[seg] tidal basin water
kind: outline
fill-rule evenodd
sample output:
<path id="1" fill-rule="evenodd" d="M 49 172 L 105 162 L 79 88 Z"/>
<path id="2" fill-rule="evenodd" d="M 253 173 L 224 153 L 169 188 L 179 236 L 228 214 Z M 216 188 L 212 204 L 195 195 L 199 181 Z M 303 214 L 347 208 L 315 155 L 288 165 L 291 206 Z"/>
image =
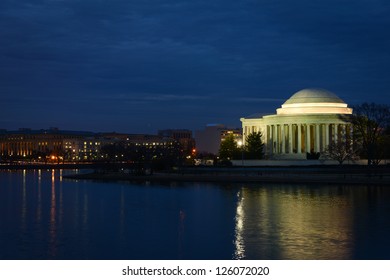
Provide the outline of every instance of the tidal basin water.
<path id="1" fill-rule="evenodd" d="M 390 259 L 390 186 L 266 184 L 244 184 L 174 183 L 164 184 L 146 183 L 80 181 L 63 179 L 62 175 L 73 171 L 51 170 L 0 171 L 0 259 L 225 259 Z"/>

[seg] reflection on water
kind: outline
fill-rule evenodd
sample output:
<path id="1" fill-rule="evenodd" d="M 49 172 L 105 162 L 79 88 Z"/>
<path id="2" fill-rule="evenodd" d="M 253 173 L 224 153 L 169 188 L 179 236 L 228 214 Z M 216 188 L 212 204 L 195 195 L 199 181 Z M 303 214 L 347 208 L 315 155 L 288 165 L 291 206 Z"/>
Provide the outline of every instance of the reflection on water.
<path id="1" fill-rule="evenodd" d="M 238 200 L 237 204 L 237 208 L 235 220 L 236 225 L 235 228 L 235 242 L 234 240 L 235 247 L 235 251 L 234 258 L 237 259 L 241 259 L 245 258 L 245 254 L 244 233 L 244 223 L 245 219 L 244 204 L 244 197 L 242 197 L 242 193 L 240 190 L 237 194 Z"/>
<path id="2" fill-rule="evenodd" d="M 347 259 L 352 257 L 353 237 L 353 215 L 350 197 L 337 193 L 338 187 L 316 188 L 295 187 L 249 188 L 241 188 L 237 205 L 235 240 L 236 247 L 235 258 L 240 259 L 244 258 L 279 259 Z"/>
<path id="3" fill-rule="evenodd" d="M 22 173 L 22 195 L 21 214 L 21 230 L 22 234 L 24 234 L 26 230 L 26 221 L 27 209 L 27 205 L 26 182 L 26 170 L 23 170 Z"/>
<path id="4" fill-rule="evenodd" d="M 390 188 L 361 186 L 273 185 L 268 184 L 234 185 L 221 185 L 201 183 L 139 184 L 120 182 L 100 182 L 64 180 L 63 175 L 70 171 L 55 170 L 25 170 L 0 173 L 0 259 L 240 259 L 390 259 L 390 218 Z"/>
<path id="5" fill-rule="evenodd" d="M 37 201 L 36 216 L 37 224 L 41 224 L 42 214 L 42 198 L 41 175 L 41 170 L 38 170 L 38 178 L 37 195 Z"/>
<path id="6" fill-rule="evenodd" d="M 49 238 L 49 254 L 52 258 L 56 256 L 56 248 L 57 250 L 56 241 L 56 230 L 57 232 L 56 223 L 56 200 L 55 175 L 55 171 L 54 168 L 51 172 L 51 191 L 50 210 L 50 214 L 49 233 L 50 237 Z"/>

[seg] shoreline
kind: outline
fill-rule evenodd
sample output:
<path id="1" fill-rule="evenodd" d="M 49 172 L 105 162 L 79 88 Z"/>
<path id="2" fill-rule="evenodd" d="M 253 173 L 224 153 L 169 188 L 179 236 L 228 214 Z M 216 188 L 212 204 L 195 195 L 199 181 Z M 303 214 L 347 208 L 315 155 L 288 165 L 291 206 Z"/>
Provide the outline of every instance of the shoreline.
<path id="1" fill-rule="evenodd" d="M 132 165 L 128 163 L 115 163 L 93 162 L 86 163 L 42 163 L 36 164 L 38 163 L 6 164 L 0 164 L 0 170 L 12 170 L 33 169 L 97 169 L 99 168 L 104 169 L 123 168 L 127 168 Z"/>
<path id="2" fill-rule="evenodd" d="M 134 164 L 124 163 L 101 163 L 89 163 L 21 164 L 0 164 L 0 170 L 65 169 L 95 170 L 94 172 L 78 174 L 69 174 L 62 177 L 66 179 L 82 180 L 124 181 L 145 182 L 208 182 L 213 183 L 217 182 L 222 183 L 261 183 L 265 182 L 282 183 L 301 183 L 324 184 L 374 185 L 386 185 L 390 186 L 390 165 L 373 167 L 357 165 L 297 166 L 274 166 L 240 167 L 236 166 L 230 167 L 183 167 L 177 168 L 172 172 L 156 172 L 150 175 L 140 174 L 134 174 L 135 171 L 139 171 Z"/>
<path id="3" fill-rule="evenodd" d="M 81 180 L 118 181 L 149 182 L 208 182 L 213 183 L 217 182 L 222 183 L 262 183 L 266 182 L 281 183 L 302 183 L 337 184 L 366 185 L 386 185 L 390 186 L 390 174 L 367 174 L 345 173 L 341 174 L 317 173 L 304 173 L 306 174 L 277 172 L 258 174 L 251 173 L 229 174 L 222 173 L 208 174 L 198 174 L 160 173 L 156 173 L 152 175 L 134 175 L 126 173 L 109 172 L 107 173 L 97 173 L 77 174 L 65 175 L 62 177 L 66 179 Z"/>

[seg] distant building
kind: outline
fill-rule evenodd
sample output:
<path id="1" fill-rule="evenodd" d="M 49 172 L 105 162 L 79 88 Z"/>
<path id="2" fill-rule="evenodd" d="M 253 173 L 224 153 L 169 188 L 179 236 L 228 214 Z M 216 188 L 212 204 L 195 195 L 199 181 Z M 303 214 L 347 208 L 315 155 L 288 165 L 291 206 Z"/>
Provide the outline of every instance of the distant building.
<path id="1" fill-rule="evenodd" d="M 165 138 L 157 135 L 145 134 L 127 134 L 126 140 L 122 140 L 116 143 L 118 143 L 122 144 L 126 147 L 137 147 L 144 148 L 149 150 L 160 149 L 169 149 L 173 146 L 177 146 L 177 142 L 173 139 L 169 138 Z"/>
<path id="2" fill-rule="evenodd" d="M 105 145 L 111 143 L 106 140 L 97 136 L 93 137 L 84 137 L 80 139 L 70 138 L 63 140 L 63 155 L 65 160 L 72 161 L 82 161 L 89 160 L 87 161 L 99 160 L 101 159 L 100 154 L 101 147 Z"/>
<path id="3" fill-rule="evenodd" d="M 126 141 L 128 137 L 129 134 L 124 133 L 110 132 L 106 132 L 102 133 L 99 133 L 99 137 L 105 139 L 107 139 L 115 142 L 116 141 Z"/>
<path id="4" fill-rule="evenodd" d="M 12 161 L 17 160 L 32 159 L 42 161 L 50 160 L 61 161 L 88 161 L 101 160 L 105 159 L 101 152 L 102 147 L 109 145 L 117 145 L 130 148 L 139 147 L 139 151 L 148 151 L 149 155 L 158 153 L 163 155 L 174 150 L 179 152 L 179 141 L 171 138 L 158 135 L 140 134 L 128 134 L 111 132 L 109 133 L 98 133 L 79 131 L 68 131 L 55 128 L 36 130 L 32 130 L 27 128 L 23 128 L 16 131 L 0 130 L 0 159 Z"/>
<path id="5" fill-rule="evenodd" d="M 165 130 L 160 130 L 158 131 L 158 135 L 162 137 L 169 138 L 176 140 L 180 145 L 185 155 L 190 155 L 195 147 L 195 140 L 192 135 L 192 131 L 187 129 L 167 129 Z"/>
<path id="6" fill-rule="evenodd" d="M 242 123 L 243 133 L 243 142 L 250 133 L 257 132 L 261 132 L 265 146 L 264 150 L 267 157 L 275 159 L 306 159 L 308 153 L 318 153 L 322 152 L 333 142 L 345 141 L 352 138 L 352 125 L 349 121 L 348 116 L 352 114 L 352 109 L 348 107 L 346 103 L 333 93 L 322 89 L 305 89 L 297 92 L 288 99 L 281 107 L 276 110 L 276 114 L 263 116 L 254 115 L 240 119 Z"/>
<path id="7" fill-rule="evenodd" d="M 204 130 L 200 130 L 196 131 L 195 136 L 196 149 L 200 153 L 205 153 L 218 154 L 221 142 L 228 135 L 232 134 L 237 142 L 241 141 L 242 135 L 241 129 L 234 128 L 229 128 L 224 125 L 220 124 L 208 124 Z"/>
<path id="8" fill-rule="evenodd" d="M 178 142 L 171 138 L 163 137 L 158 135 L 142 134 L 133 134 L 119 135 L 111 133 L 109 134 L 100 134 L 102 140 L 104 138 L 105 144 L 102 148 L 101 157 L 108 160 L 123 160 L 135 162 L 149 162 L 163 159 L 167 161 L 180 156 L 180 151 Z"/>
<path id="9" fill-rule="evenodd" d="M 30 157 L 38 154 L 47 156 L 52 155 L 62 155 L 64 151 L 66 141 L 70 139 L 74 141 L 78 141 L 87 137 L 93 137 L 95 134 L 91 132 L 75 131 L 66 131 L 55 128 L 36 130 L 34 130 L 23 128 L 16 131 L 12 131 L 2 130 L 0 133 L 0 157 L 6 157 L 17 158 Z"/>
<path id="10" fill-rule="evenodd" d="M 127 137 L 126 142 L 130 144 L 140 145 L 140 146 L 144 145 L 149 146 L 157 146 L 162 145 L 167 142 L 172 142 L 175 140 L 170 138 L 164 137 L 158 135 L 144 134 L 128 134 Z"/>

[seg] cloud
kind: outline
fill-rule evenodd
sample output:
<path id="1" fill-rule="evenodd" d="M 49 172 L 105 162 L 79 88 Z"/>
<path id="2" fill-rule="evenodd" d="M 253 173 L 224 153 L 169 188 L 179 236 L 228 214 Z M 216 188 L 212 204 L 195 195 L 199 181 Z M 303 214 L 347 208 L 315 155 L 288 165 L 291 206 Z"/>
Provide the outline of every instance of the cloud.
<path id="1" fill-rule="evenodd" d="M 388 15 L 390 8 L 389 2 L 384 0 L 378 0 L 374 1 L 366 0 L 354 1 L 342 0 L 316 1 L 303 0 L 299 1 L 282 1 L 276 1 L 277 5 L 269 5 L 268 13 L 270 21 L 282 32 L 304 37 L 312 41 L 312 44 L 327 46 L 337 46 L 349 52 L 370 52 L 375 51 L 386 52 L 390 43 L 390 39 L 383 33 L 390 28 L 390 21 Z"/>
<path id="2" fill-rule="evenodd" d="M 105 100 L 127 101 L 130 102 L 136 101 L 143 102 L 159 102 L 164 101 L 168 102 L 177 101 L 201 101 L 210 99 L 210 96 L 188 95 L 165 94 L 159 94 L 141 93 L 143 94 L 135 93 L 131 93 L 129 94 L 110 94 L 94 96 L 92 97 L 95 98 Z"/>
<path id="3" fill-rule="evenodd" d="M 179 1 L 171 0 L 137 1 L 115 0 L 18 1 L 4 0 L 0 3 L 0 93 L 7 104 L 19 104 L 10 115 L 23 115 L 31 104 L 38 106 L 62 103 L 64 108 L 86 109 L 86 114 L 97 114 L 102 110 L 116 109 L 119 113 L 126 112 L 126 107 L 147 112 L 150 119 L 158 104 L 166 106 L 170 104 L 190 118 L 197 119 L 202 109 L 202 116 L 216 114 L 229 118 L 258 111 L 271 111 L 293 93 L 305 87 L 321 87 L 334 91 L 346 100 L 389 100 L 381 94 L 390 87 L 389 75 L 390 71 L 390 37 L 386 35 L 390 27 L 390 4 L 384 0 L 331 0 L 327 1 L 305 0 L 251 0 Z"/>

